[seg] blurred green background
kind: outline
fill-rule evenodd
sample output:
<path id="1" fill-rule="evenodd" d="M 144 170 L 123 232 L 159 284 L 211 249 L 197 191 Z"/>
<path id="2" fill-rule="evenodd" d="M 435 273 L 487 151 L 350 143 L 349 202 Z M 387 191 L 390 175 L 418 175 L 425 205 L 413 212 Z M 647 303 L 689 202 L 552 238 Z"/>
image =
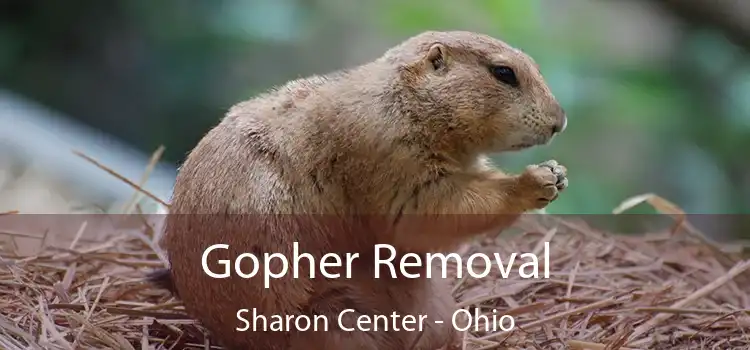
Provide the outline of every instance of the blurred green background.
<path id="1" fill-rule="evenodd" d="M 456 29 L 480 31 L 500 38 L 534 56 L 569 116 L 569 129 L 550 146 L 503 156 L 503 166 L 517 172 L 526 164 L 555 158 L 570 168 L 570 190 L 547 210 L 551 213 L 609 213 L 622 199 L 645 192 L 655 192 L 693 213 L 750 213 L 750 58 L 749 1 L 699 1 L 487 0 L 465 1 L 446 0 L 376 1 L 322 0 L 101 1 L 97 0 L 38 1 L 30 0 L 7 0 L 0 2 L 0 86 L 31 99 L 127 143 L 147 154 L 165 144 L 164 160 L 176 166 L 201 137 L 231 105 L 287 80 L 366 62 L 407 37 L 424 30 Z"/>

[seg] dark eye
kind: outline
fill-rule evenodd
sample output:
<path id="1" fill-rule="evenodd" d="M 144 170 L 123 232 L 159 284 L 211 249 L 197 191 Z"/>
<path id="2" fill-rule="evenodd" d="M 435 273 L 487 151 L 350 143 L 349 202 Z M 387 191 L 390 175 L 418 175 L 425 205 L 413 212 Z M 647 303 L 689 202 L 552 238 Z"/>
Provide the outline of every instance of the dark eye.
<path id="1" fill-rule="evenodd" d="M 495 78 L 500 81 L 511 86 L 516 87 L 520 85 L 515 74 L 512 68 L 505 66 L 491 66 L 491 71 Z"/>

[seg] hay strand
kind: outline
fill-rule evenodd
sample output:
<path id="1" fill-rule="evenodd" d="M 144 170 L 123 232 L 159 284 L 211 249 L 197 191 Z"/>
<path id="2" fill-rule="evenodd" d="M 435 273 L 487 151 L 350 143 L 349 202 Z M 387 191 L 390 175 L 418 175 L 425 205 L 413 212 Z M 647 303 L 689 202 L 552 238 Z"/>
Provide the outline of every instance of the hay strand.
<path id="1" fill-rule="evenodd" d="M 169 204 L 157 196 L 141 187 L 141 186 L 128 179 L 110 168 L 102 164 L 98 161 L 91 157 L 79 151 L 72 151 L 77 155 L 110 174 L 111 175 L 122 181 L 137 191 L 150 198 L 167 208 L 169 208 Z"/>

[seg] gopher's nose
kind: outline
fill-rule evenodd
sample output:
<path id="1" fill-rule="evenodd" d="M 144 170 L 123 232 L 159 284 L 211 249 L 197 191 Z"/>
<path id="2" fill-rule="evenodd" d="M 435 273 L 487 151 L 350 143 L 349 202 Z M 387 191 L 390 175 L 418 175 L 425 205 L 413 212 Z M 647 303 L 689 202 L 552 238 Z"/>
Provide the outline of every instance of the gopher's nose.
<path id="1" fill-rule="evenodd" d="M 557 134 L 562 132 L 566 129 L 567 125 L 567 117 L 565 112 L 561 110 L 560 116 L 557 121 L 553 127 L 553 134 Z"/>

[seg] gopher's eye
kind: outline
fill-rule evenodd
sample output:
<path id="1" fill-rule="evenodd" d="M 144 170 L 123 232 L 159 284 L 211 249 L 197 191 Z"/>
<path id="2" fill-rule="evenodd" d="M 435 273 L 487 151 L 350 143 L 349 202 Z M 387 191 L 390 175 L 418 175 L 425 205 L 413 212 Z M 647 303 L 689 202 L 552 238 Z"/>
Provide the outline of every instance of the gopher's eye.
<path id="1" fill-rule="evenodd" d="M 505 66 L 494 66 L 490 68 L 490 69 L 494 77 L 498 80 L 504 83 L 514 87 L 518 87 L 519 83 L 517 78 L 512 68 Z"/>

